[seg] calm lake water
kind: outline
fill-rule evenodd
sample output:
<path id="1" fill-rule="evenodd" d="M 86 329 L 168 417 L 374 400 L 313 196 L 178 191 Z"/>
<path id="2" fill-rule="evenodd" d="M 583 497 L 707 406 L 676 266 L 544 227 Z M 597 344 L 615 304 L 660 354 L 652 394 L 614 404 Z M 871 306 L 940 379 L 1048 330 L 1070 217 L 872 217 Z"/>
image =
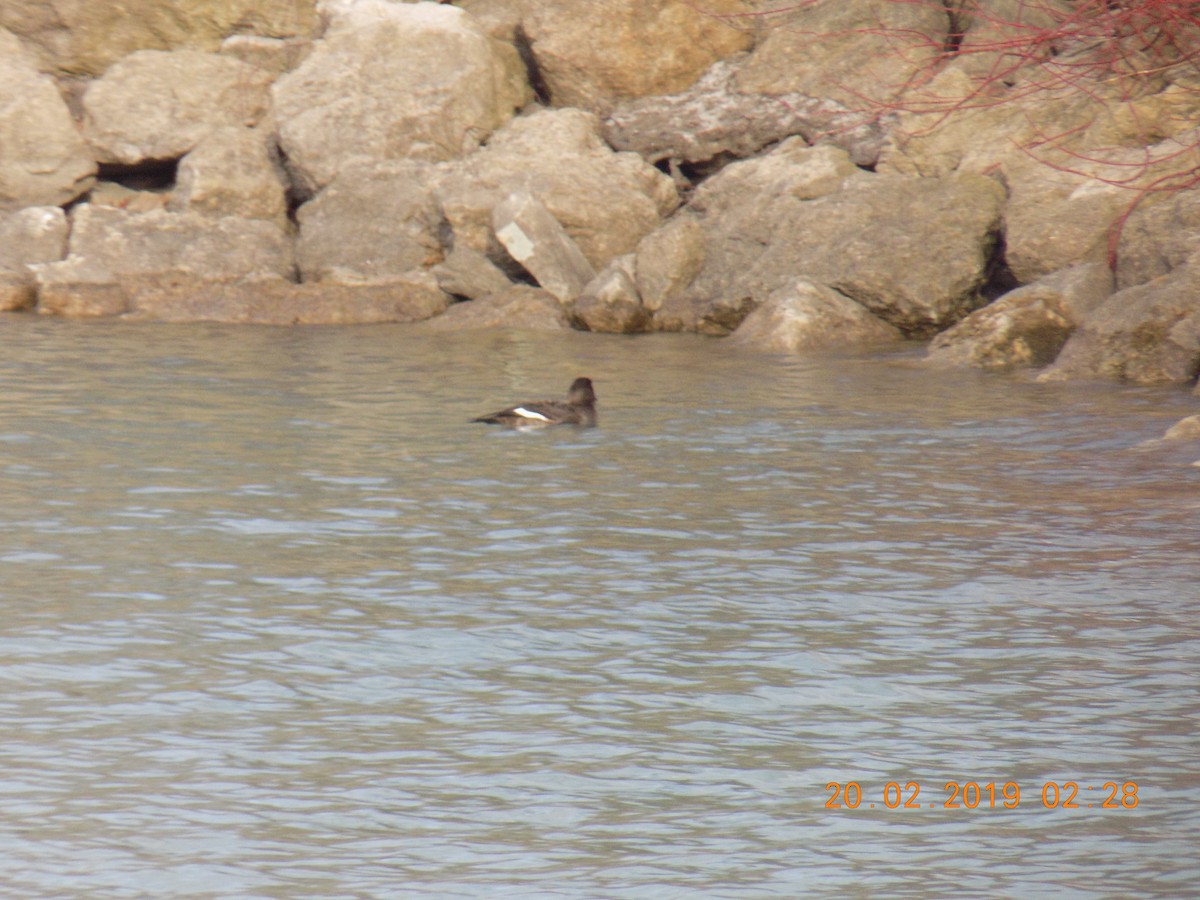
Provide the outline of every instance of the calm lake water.
<path id="1" fill-rule="evenodd" d="M 924 371 L 914 349 L 883 356 L 791 359 L 745 356 L 696 336 L 425 335 L 402 327 L 288 329 L 74 323 L 11 315 L 0 320 L 0 890 L 9 897 L 505 897 L 638 898 L 854 896 L 1192 896 L 1200 871 L 1200 467 L 1200 445 L 1141 446 L 1200 404 L 1185 390 L 1033 384 L 1024 378 Z M 596 380 L 602 427 L 514 434 L 465 421 L 513 401 L 562 395 L 576 374 Z"/>

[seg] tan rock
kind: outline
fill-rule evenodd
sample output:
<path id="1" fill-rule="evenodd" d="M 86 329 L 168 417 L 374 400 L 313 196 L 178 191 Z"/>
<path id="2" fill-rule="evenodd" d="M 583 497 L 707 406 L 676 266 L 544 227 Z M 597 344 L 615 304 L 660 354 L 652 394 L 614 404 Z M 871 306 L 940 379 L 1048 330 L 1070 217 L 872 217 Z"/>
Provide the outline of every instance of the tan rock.
<path id="1" fill-rule="evenodd" d="M 576 298 L 595 276 L 595 272 L 579 247 L 542 203 L 527 190 L 517 190 L 502 200 L 493 208 L 493 231 L 510 256 L 532 275 L 539 285 L 562 303 L 567 303 Z"/>
<path id="2" fill-rule="evenodd" d="M 696 217 L 685 211 L 673 217 L 660 228 L 646 235 L 638 244 L 634 268 L 637 290 L 644 308 L 653 314 L 662 307 L 665 300 L 682 292 L 702 268 L 705 256 L 705 234 Z"/>
<path id="3" fill-rule="evenodd" d="M 686 330 L 719 335 L 727 334 L 774 291 L 797 277 L 834 288 L 910 336 L 923 336 L 946 326 L 980 304 L 979 294 L 1000 226 L 1004 190 L 995 182 L 979 176 L 919 179 L 876 175 L 858 171 L 846 178 L 833 156 L 849 161 L 837 148 L 799 148 L 785 144 L 769 155 L 729 165 L 697 190 L 691 206 L 705 235 L 703 264 L 687 287 L 666 297 L 656 315 L 656 326 L 664 330 Z"/>
<path id="4" fill-rule="evenodd" d="M 167 51 L 143 50 L 124 58 L 88 87 L 83 97 L 84 133 L 100 162 L 134 165 L 148 160 L 171 160 L 183 156 L 221 126 L 253 126 L 264 118 L 270 106 L 270 74 L 233 58 L 191 50 Z"/>
<path id="5" fill-rule="evenodd" d="M 1194 256 L 1189 262 L 1161 278 L 1116 292 L 1089 314 L 1072 334 L 1052 367 L 1039 376 L 1039 380 L 1054 381 L 1076 379 L 1110 378 L 1140 384 L 1193 383 L 1200 372 L 1200 256 Z"/>
<path id="6" fill-rule="evenodd" d="M 224 125 L 215 129 L 205 137 L 180 161 L 175 186 L 166 208 L 176 212 L 190 211 L 212 217 L 236 216 L 270 221 L 280 228 L 287 228 L 287 201 L 284 181 L 269 152 L 264 134 L 258 130 Z"/>
<path id="7" fill-rule="evenodd" d="M 96 163 L 88 146 L 79 135 L 65 103 L 52 80 L 38 72 L 34 60 L 11 34 L 0 28 L 0 185 L 0 210 L 34 206 L 66 204 L 86 192 L 94 181 Z"/>
<path id="8" fill-rule="evenodd" d="M 597 332 L 625 334 L 643 332 L 650 328 L 651 312 L 645 308 L 639 295 L 634 272 L 637 257 L 633 254 L 628 254 L 611 261 L 584 289 L 581 294 L 570 306 L 574 321 L 590 331 Z"/>
<path id="9" fill-rule="evenodd" d="M 612 258 L 634 251 L 639 241 L 678 206 L 679 196 L 671 179 L 633 153 L 613 153 L 600 138 L 598 117 L 580 110 L 545 110 L 517 118 L 493 135 L 487 146 L 446 170 L 438 187 L 438 199 L 457 241 L 498 261 L 507 256 L 494 237 L 491 213 L 496 204 L 515 191 L 524 189 L 534 195 L 566 230 L 595 269 L 603 268 Z"/>
<path id="10" fill-rule="evenodd" d="M 748 93 L 777 94 L 799 93 L 836 101 L 852 109 L 863 109 L 873 115 L 877 104 L 889 105 L 912 79 L 933 63 L 949 28 L 946 12 L 940 3 L 891 3 L 824 2 L 792 4 L 790 13 L 768 20 L 766 35 L 755 49 L 749 62 L 736 78 L 737 89 Z"/>
<path id="11" fill-rule="evenodd" d="M 523 23 L 537 68 L 554 106 L 576 107 L 605 112 L 615 102 L 655 94 L 675 93 L 689 86 L 713 63 L 752 46 L 751 24 L 741 29 L 722 15 L 749 11 L 750 5 L 740 0 L 706 0 L 703 6 L 677 0 L 539 0 Z"/>
<path id="12" fill-rule="evenodd" d="M 730 345 L 764 352 L 781 353 L 808 352 L 900 340 L 900 331 L 869 312 L 866 308 L 831 288 L 801 279 L 796 279 L 772 292 L 764 303 L 748 314 L 729 338 Z"/>
<path id="13" fill-rule="evenodd" d="M 323 191 L 297 211 L 300 233 L 297 245 L 297 259 L 303 281 L 354 282 L 394 278 L 414 269 L 431 266 L 441 261 L 443 253 L 438 235 L 441 217 L 433 197 L 433 180 L 438 177 L 435 166 L 417 160 L 399 160 L 368 166 L 352 166 L 343 171 Z"/>
<path id="14" fill-rule="evenodd" d="M 39 0 L 35 3 L 18 0 L 0 1 L 0 24 L 23 37 L 37 52 L 44 67 L 62 74 L 99 76 L 112 64 L 136 51 L 146 49 L 166 50 L 181 47 L 215 52 L 223 39 L 236 33 L 275 38 L 311 37 L 318 26 L 315 0 L 289 0 L 285 2 L 254 0 L 210 0 L 182 3 L 177 0 L 124 0 L 120 3 L 84 2 L 77 0 Z"/>
<path id="15" fill-rule="evenodd" d="M 297 284 L 277 278 L 228 280 L 205 280 L 177 273 L 166 275 L 131 279 L 124 285 L 129 301 L 128 318 L 173 322 L 207 321 L 233 323 L 287 325 L 340 325 L 422 321 L 443 312 L 451 301 L 430 276 L 415 274 L 402 278 L 365 284 Z"/>
<path id="16" fill-rule="evenodd" d="M 996 370 L 1044 366 L 1053 362 L 1074 328 L 1113 292 L 1112 272 L 1102 262 L 1072 267 L 1005 294 L 989 305 L 972 313 L 933 340 L 927 355 L 927 360 L 938 365 L 965 366 Z"/>
<path id="17" fill-rule="evenodd" d="M 396 4 L 375 0 L 364 0 L 334 11 L 330 28 L 302 64 L 275 84 L 274 95 L 280 142 L 296 180 L 311 192 L 321 189 L 352 164 L 407 158 L 450 160 L 472 151 L 532 96 L 517 49 L 490 37 L 467 13 L 453 7 L 430 3 Z"/>
<path id="18" fill-rule="evenodd" d="M 541 331 L 562 331 L 571 329 L 569 318 L 562 304 L 545 290 L 525 285 L 514 285 L 504 291 L 475 300 L 454 304 L 441 315 L 424 324 L 422 328 L 434 331 L 449 331 L 500 328 L 510 328 Z"/>

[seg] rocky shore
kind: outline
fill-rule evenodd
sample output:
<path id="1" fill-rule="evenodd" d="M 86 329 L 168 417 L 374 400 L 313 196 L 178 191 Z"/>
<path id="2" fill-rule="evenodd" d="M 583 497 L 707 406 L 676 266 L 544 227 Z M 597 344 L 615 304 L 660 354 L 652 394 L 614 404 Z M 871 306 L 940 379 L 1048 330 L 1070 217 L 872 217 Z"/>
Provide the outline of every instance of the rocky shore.
<path id="1" fill-rule="evenodd" d="M 0 310 L 67 316 L 282 324 L 408 322 L 427 329 L 508 326 L 612 332 L 689 331 L 724 337 L 750 350 L 789 352 L 908 339 L 929 340 L 930 364 L 1038 371 L 1042 379 L 1112 378 L 1139 383 L 1194 383 L 1200 370 L 1200 188 L 1177 175 L 1200 171 L 1200 75 L 1188 64 L 1136 76 L 1046 84 L 1045 59 L 998 67 L 1007 38 L 999 0 L 968 13 L 955 4 L 852 0 L 802 5 L 729 0 L 467 0 L 451 4 L 378 0 L 218 1 L 182 9 L 166 0 L 136 0 L 118 5 L 0 2 Z M 979 73 L 1003 71 L 981 102 Z M 1055 64 L 1087 50 L 1063 44 Z"/>

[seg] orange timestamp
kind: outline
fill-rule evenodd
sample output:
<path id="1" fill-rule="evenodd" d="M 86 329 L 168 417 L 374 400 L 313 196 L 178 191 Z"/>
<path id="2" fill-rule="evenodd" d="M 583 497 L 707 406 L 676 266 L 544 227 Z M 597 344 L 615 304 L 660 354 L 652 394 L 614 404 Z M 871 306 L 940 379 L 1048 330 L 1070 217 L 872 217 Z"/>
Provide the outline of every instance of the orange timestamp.
<path id="1" fill-rule="evenodd" d="M 993 809 L 997 808 L 1016 809 L 1021 804 L 1022 790 L 1018 782 L 1010 781 L 999 784 L 994 782 L 948 781 L 944 783 L 941 794 L 930 801 L 928 792 L 922 795 L 922 785 L 916 781 L 900 782 L 890 781 L 885 784 L 876 802 L 866 796 L 858 782 L 828 782 L 825 787 L 830 793 L 825 803 L 826 809 L 851 809 L 884 807 L 888 809 Z M 1107 781 L 1097 786 L 1073 781 L 1043 782 L 1040 795 L 1041 807 L 1049 809 L 1135 809 L 1139 803 L 1137 783 L 1132 781 Z"/>

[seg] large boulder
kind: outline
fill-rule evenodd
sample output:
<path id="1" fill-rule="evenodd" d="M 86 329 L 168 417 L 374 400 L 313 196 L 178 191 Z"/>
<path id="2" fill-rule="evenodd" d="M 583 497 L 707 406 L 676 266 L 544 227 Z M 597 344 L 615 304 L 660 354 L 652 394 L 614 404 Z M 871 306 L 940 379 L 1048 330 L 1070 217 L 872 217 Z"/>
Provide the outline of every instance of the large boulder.
<path id="1" fill-rule="evenodd" d="M 738 91 L 733 81 L 744 57 L 719 61 L 694 84 L 681 93 L 641 98 L 619 104 L 603 119 L 604 136 L 613 149 L 635 151 L 653 163 L 665 159 L 680 163 L 695 164 L 749 157 L 768 145 L 799 134 L 811 144 L 818 141 L 845 148 L 857 165 L 874 165 L 883 141 L 883 129 L 838 102 L 799 93 L 769 94 Z"/>
<path id="2" fill-rule="evenodd" d="M 571 313 L 574 321 L 587 330 L 595 332 L 627 334 L 647 331 L 651 322 L 651 313 L 645 307 L 638 292 L 635 273 L 636 254 L 627 254 L 613 260 L 589 282 L 571 305 Z"/>
<path id="3" fill-rule="evenodd" d="M 552 295 L 543 289 L 525 285 L 513 285 L 503 291 L 477 299 L 452 305 L 443 314 L 424 323 L 423 328 L 432 331 L 450 331 L 505 328 L 539 331 L 562 331 L 572 329 L 565 307 Z"/>
<path id="4" fill-rule="evenodd" d="M 996 370 L 1045 366 L 1053 362 L 1073 330 L 1113 292 L 1112 272 L 1102 263 L 1090 263 L 1067 269 L 1006 293 L 987 306 L 972 313 L 933 340 L 927 355 L 929 362 L 941 365 L 965 366 Z"/>
<path id="5" fill-rule="evenodd" d="M 240 278 L 291 277 L 294 267 L 292 241 L 286 233 L 268 221 L 227 217 L 216 219 L 192 213 L 173 213 L 162 210 L 136 214 L 121 209 L 84 204 L 73 210 L 68 256 L 64 260 L 35 266 L 39 310 L 69 315 L 108 315 L 125 312 L 128 302 L 121 285 L 139 277 L 181 273 L 200 279 L 229 280 Z"/>
<path id="6" fill-rule="evenodd" d="M 129 165 L 177 159 L 191 150 L 221 126 L 252 126 L 261 121 L 270 108 L 270 74 L 231 57 L 191 50 L 166 51 L 146 50 L 134 53 L 112 66 L 103 77 L 90 84 L 83 96 L 84 132 L 99 162 Z"/>
<path id="7" fill-rule="evenodd" d="M 298 284 L 278 278 L 200 280 L 183 272 L 129 279 L 121 286 L 127 301 L 126 317 L 133 319 L 178 322 L 212 321 L 230 323 L 289 325 L 300 324 L 330 325 L 419 322 L 439 314 L 450 304 L 450 297 L 440 290 L 431 275 L 416 273 L 397 279 L 366 284 Z"/>
<path id="8" fill-rule="evenodd" d="M 314 193 L 354 163 L 408 158 L 448 160 L 470 153 L 532 96 L 517 49 L 491 37 L 463 10 L 432 3 L 397 4 L 374 0 L 361 1 L 335 10 L 329 30 L 299 67 L 275 83 L 274 96 L 280 143 L 298 183 Z"/>
<path id="9" fill-rule="evenodd" d="M 215 52 L 223 39 L 234 34 L 252 34 L 272 38 L 310 37 L 319 25 L 315 0 L 291 0 L 265 3 L 260 0 L 210 0 L 182 3 L 177 0 L 124 0 L 120 3 L 84 2 L 77 0 L 0 0 L 0 25 L 23 37 L 37 52 L 44 66 L 65 75 L 99 76 L 113 63 L 136 51 L 144 49 L 166 50 L 181 47 Z"/>
<path id="10" fill-rule="evenodd" d="M 666 298 L 655 316 L 658 328 L 726 335 L 775 290 L 797 276 L 835 289 L 910 336 L 924 336 L 942 328 L 981 304 L 980 294 L 1000 225 L 1004 194 L 997 182 L 979 175 L 923 179 L 876 175 L 855 170 L 844 152 L 832 147 L 809 148 L 790 140 L 767 156 L 732 164 L 704 183 L 691 202 L 705 235 L 704 261 L 690 285 Z"/>
<path id="11" fill-rule="evenodd" d="M 729 338 L 731 345 L 765 352 L 782 353 L 808 352 L 900 340 L 900 331 L 869 312 L 866 308 L 831 288 L 797 278 L 772 292 L 764 303 L 751 312 Z"/>
<path id="12" fill-rule="evenodd" d="M 1192 383 L 1200 372 L 1200 253 L 1167 276 L 1116 292 L 1087 316 L 1066 343 L 1053 366 L 1039 377 L 1043 380 L 1110 378 L 1141 384 Z"/>
<path id="13" fill-rule="evenodd" d="M 297 211 L 300 232 L 297 244 L 297 260 L 303 281 L 350 283 L 393 278 L 411 270 L 428 267 L 442 261 L 443 253 L 439 237 L 441 215 L 433 198 L 432 183 L 437 176 L 437 166 L 416 160 L 398 160 L 370 166 L 353 166 L 340 173 L 331 184 Z"/>
<path id="14" fill-rule="evenodd" d="M 1169 273 L 1184 264 L 1200 247 L 1200 185 L 1189 188 L 1141 196 L 1121 227 L 1116 252 L 1117 287 L 1121 289 L 1146 282 Z"/>
<path id="15" fill-rule="evenodd" d="M 287 226 L 287 197 L 283 176 L 272 156 L 262 131 L 235 126 L 223 126 L 215 129 L 198 143 L 179 163 L 175 184 L 167 207 L 173 211 L 191 211 L 214 217 L 237 216 L 269 220 L 282 228 Z"/>
<path id="16" fill-rule="evenodd" d="M 502 263 L 508 257 L 492 230 L 492 209 L 514 191 L 526 190 L 541 202 L 579 246 L 594 269 L 599 270 L 613 258 L 633 251 L 642 237 L 659 226 L 680 201 L 673 181 L 633 153 L 615 153 L 600 139 L 598 117 L 581 110 L 544 110 L 517 118 L 496 133 L 484 148 L 446 170 L 437 189 L 442 209 L 453 230 L 454 239 Z"/>
<path id="17" fill-rule="evenodd" d="M 94 181 L 96 163 L 85 141 L 80 137 L 65 103 L 52 79 L 38 72 L 34 61 L 12 34 L 0 28 L 0 210 L 30 206 L 66 204 L 87 191 Z"/>
<path id="18" fill-rule="evenodd" d="M 537 0 L 523 24 L 539 76 L 553 105 L 605 111 L 614 103 L 643 96 L 681 91 L 698 78 L 713 62 L 751 47 L 750 26 L 740 27 L 728 15 L 748 12 L 751 6 L 743 0 L 707 0 L 702 5 L 675 0 Z"/>
<path id="19" fill-rule="evenodd" d="M 892 105 L 903 90 L 938 59 L 949 29 L 949 21 L 942 3 L 895 3 L 823 2 L 788 4 L 765 23 L 769 31 L 755 49 L 750 60 L 737 76 L 736 89 L 749 93 L 778 94 L 798 93 L 836 101 L 852 109 L 865 109 L 868 115 Z"/>

